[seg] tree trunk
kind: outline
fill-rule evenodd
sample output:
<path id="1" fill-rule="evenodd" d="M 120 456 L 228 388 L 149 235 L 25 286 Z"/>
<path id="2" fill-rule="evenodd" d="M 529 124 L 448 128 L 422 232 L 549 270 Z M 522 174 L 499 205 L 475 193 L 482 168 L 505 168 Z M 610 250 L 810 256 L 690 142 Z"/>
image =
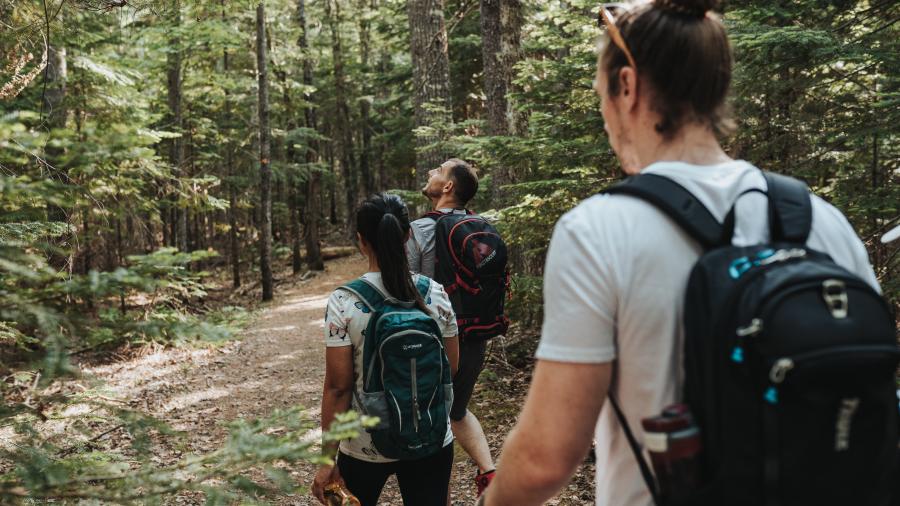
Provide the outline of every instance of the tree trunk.
<path id="1" fill-rule="evenodd" d="M 347 213 L 346 232 L 348 239 L 355 243 L 356 237 L 355 209 L 358 191 L 355 173 L 356 162 L 353 150 L 353 144 L 349 109 L 347 87 L 345 80 L 343 64 L 343 51 L 340 30 L 341 15 L 340 10 L 340 0 L 325 0 L 325 14 L 331 30 L 333 65 L 335 88 L 337 138 L 339 141 L 341 174 L 343 179 L 345 207 Z"/>
<path id="2" fill-rule="evenodd" d="M 411 51 L 413 72 L 415 127 L 441 127 L 450 123 L 451 100 L 449 78 L 448 40 L 444 17 L 444 0 L 408 0 L 408 12 L 411 36 Z M 416 135 L 416 172 L 420 181 L 424 180 L 428 171 L 444 162 L 447 157 L 442 147 L 426 147 L 442 140 L 438 135 Z"/>
<path id="3" fill-rule="evenodd" d="M 521 56 L 520 45 L 523 20 L 521 0 L 482 0 L 480 5 L 484 74 L 484 87 L 486 99 L 487 134 L 493 136 L 507 136 L 522 134 L 524 129 L 521 116 L 516 110 L 515 105 L 508 95 L 512 90 L 512 81 L 514 74 L 514 66 Z M 493 200 L 500 205 L 506 204 L 509 198 L 502 190 L 502 186 L 513 182 L 512 168 L 504 164 L 501 159 L 501 164 L 493 169 L 492 176 Z"/>
<path id="4" fill-rule="evenodd" d="M 167 71 L 168 103 L 171 122 L 170 130 L 183 135 L 182 90 L 182 54 L 180 46 L 180 38 L 175 34 L 169 41 L 171 50 L 167 55 Z M 187 211 L 179 206 L 177 198 L 173 198 L 175 219 L 173 224 L 175 231 L 173 239 L 177 248 L 181 251 L 188 251 L 187 236 Z M 171 138 L 169 158 L 176 176 L 180 176 L 183 170 L 184 158 L 184 137 Z M 173 26 L 177 31 L 180 27 L 181 23 L 180 0 L 175 0 L 173 10 Z"/>
<path id="5" fill-rule="evenodd" d="M 227 216 L 229 224 L 229 248 L 234 288 L 239 288 L 241 284 L 240 255 L 237 216 L 237 204 L 238 204 L 236 184 L 233 179 L 228 182 L 229 200 L 229 207 L 227 211 Z M 229 134 L 229 139 L 233 136 L 230 94 L 226 86 L 225 90 L 224 113 L 224 119 L 226 130 Z M 225 173 L 235 177 L 235 172 L 233 158 L 233 148 L 230 141 L 224 144 L 226 166 Z M 230 63 L 228 50 L 223 48 L 223 74 L 228 77 Z M 226 20 L 225 9 L 226 0 L 221 0 L 222 18 L 223 24 Z"/>
<path id="6" fill-rule="evenodd" d="M 278 186 L 279 199 L 284 198 L 285 186 L 287 187 L 286 203 L 288 208 L 288 225 L 292 255 L 292 270 L 294 274 L 299 274 L 303 267 L 303 260 L 301 252 L 301 227 L 299 181 L 300 177 L 297 173 L 298 155 L 294 147 L 294 143 L 287 139 L 282 145 L 285 164 L 290 168 L 279 181 Z M 282 92 L 282 104 L 286 119 L 284 126 L 286 132 L 293 132 L 297 126 L 294 117 L 291 98 L 287 81 L 287 71 L 275 69 L 273 71 L 277 76 L 281 84 Z M 276 228 L 276 232 L 282 228 L 280 224 Z"/>
<path id="7" fill-rule="evenodd" d="M 228 214 L 229 224 L 230 254 L 232 266 L 233 284 L 234 288 L 238 288 L 241 286 L 240 253 L 236 211 L 237 203 L 237 193 L 233 183 L 229 185 L 229 204 Z M 230 151 L 227 155 L 229 165 L 231 165 L 231 154 Z"/>
<path id="8" fill-rule="evenodd" d="M 47 84 L 43 104 L 50 128 L 64 128 L 67 116 L 67 110 L 65 106 L 67 71 L 67 52 L 65 47 L 51 45 L 48 50 L 48 61 L 45 70 L 45 77 Z"/>
<path id="9" fill-rule="evenodd" d="M 361 67 L 362 77 L 361 84 L 363 97 L 360 101 L 360 125 L 362 144 L 362 148 L 360 156 L 360 177 L 364 195 L 367 196 L 373 193 L 375 187 L 373 174 L 370 167 L 371 141 L 370 109 L 371 105 L 371 90 L 368 84 L 372 80 L 369 72 L 370 46 L 370 38 L 369 23 L 367 13 L 368 8 L 367 0 L 360 0 L 357 6 L 360 13 L 359 27 L 361 51 Z"/>
<path id="10" fill-rule="evenodd" d="M 313 165 L 318 161 L 320 145 L 317 139 L 311 139 L 306 150 L 306 160 L 309 176 L 307 181 L 306 220 L 307 225 L 305 237 L 307 254 L 306 259 L 309 269 L 319 271 L 325 270 L 319 243 L 319 225 L 321 217 L 321 171 Z M 307 24 L 305 12 L 305 0 L 298 0 L 298 19 L 301 29 L 301 33 L 298 43 L 304 58 L 303 67 L 303 81 L 309 90 L 313 88 L 313 64 L 309 49 L 307 34 Z M 315 107 L 308 105 L 304 110 L 305 126 L 312 131 L 317 131 L 317 116 Z M 312 97 L 307 94 L 306 101 L 311 102 Z"/>
<path id="11" fill-rule="evenodd" d="M 65 128 L 67 116 L 66 104 L 67 56 L 66 49 L 57 45 L 51 45 L 48 49 L 48 58 L 44 73 L 46 88 L 41 106 L 43 116 L 47 118 L 47 123 L 53 136 L 52 130 Z M 46 156 L 49 162 L 50 172 L 49 177 L 62 184 L 68 184 L 67 176 L 63 158 L 64 150 L 49 144 L 46 149 Z M 49 263 L 53 268 L 60 270 L 64 269 L 68 262 L 69 271 L 74 266 L 62 249 L 70 239 L 67 235 L 50 239 L 51 248 L 48 257 Z M 48 206 L 48 221 L 57 222 L 68 222 L 66 209 L 54 204 Z"/>
<path id="12" fill-rule="evenodd" d="M 303 260 L 301 250 L 301 239 L 299 207 L 298 183 L 292 181 L 289 187 L 289 194 L 288 199 L 290 222 L 290 235 L 292 254 L 292 271 L 295 275 L 303 271 Z"/>
<path id="13" fill-rule="evenodd" d="M 273 279 L 271 261 L 272 239 L 272 216 L 269 115 L 265 21 L 264 2 L 260 2 L 257 7 L 256 16 L 256 31 L 258 78 L 259 112 L 259 145 L 260 167 L 260 204 L 261 208 L 260 241 L 260 267 L 262 279 L 262 301 L 269 301 L 273 300 Z"/>

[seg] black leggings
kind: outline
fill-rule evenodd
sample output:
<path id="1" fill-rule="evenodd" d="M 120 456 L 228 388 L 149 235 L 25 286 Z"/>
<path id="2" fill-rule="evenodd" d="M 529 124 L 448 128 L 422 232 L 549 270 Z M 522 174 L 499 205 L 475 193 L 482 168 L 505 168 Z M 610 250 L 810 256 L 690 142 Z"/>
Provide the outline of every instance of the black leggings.
<path id="1" fill-rule="evenodd" d="M 354 458 L 343 453 L 339 453 L 337 460 L 338 467 L 347 487 L 360 501 L 363 506 L 376 506 L 384 486 L 390 475 L 396 474 L 404 505 L 413 506 L 446 506 L 453 458 L 453 444 L 449 444 L 434 455 L 417 460 L 382 463 L 367 462 Z"/>

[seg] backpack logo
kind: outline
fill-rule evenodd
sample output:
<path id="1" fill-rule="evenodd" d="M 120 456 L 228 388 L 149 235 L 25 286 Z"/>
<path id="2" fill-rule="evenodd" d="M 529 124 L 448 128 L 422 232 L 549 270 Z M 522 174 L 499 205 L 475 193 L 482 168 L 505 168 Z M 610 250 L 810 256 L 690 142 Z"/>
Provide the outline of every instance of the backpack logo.
<path id="1" fill-rule="evenodd" d="M 473 255 L 477 268 L 481 268 L 493 259 L 497 254 L 496 250 L 489 245 L 473 239 L 472 241 L 473 245 Z"/>
<path id="2" fill-rule="evenodd" d="M 859 398 L 844 398 L 841 402 L 836 424 L 836 430 L 835 451 L 845 451 L 849 449 L 849 444 L 851 425 L 853 417 L 857 410 L 859 405 Z"/>

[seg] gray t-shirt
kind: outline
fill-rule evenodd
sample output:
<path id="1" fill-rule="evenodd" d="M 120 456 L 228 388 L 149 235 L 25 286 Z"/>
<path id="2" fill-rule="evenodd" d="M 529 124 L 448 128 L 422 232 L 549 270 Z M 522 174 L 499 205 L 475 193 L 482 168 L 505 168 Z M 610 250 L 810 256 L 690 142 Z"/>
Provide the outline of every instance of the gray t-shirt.
<path id="1" fill-rule="evenodd" d="M 435 228 L 436 222 L 433 218 L 425 217 L 411 222 L 412 237 L 407 241 L 406 246 L 408 259 L 411 271 L 415 273 L 420 273 L 430 278 L 434 278 L 435 262 Z M 449 213 L 466 214 L 465 210 L 446 208 L 438 209 L 438 211 L 445 214 Z"/>

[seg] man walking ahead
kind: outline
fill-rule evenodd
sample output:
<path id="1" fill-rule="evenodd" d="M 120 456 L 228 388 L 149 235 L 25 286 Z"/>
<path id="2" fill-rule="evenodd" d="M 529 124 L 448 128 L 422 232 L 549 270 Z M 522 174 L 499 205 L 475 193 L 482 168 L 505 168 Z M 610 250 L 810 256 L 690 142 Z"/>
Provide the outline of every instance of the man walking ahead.
<path id="1" fill-rule="evenodd" d="M 453 381 L 454 399 L 450 414 L 452 430 L 459 443 L 479 467 L 475 479 L 479 496 L 494 476 L 494 464 L 484 432 L 478 420 L 467 408 L 477 379 L 483 367 L 487 340 L 506 332 L 509 324 L 502 311 L 508 277 L 506 267 L 507 257 L 506 246 L 494 228 L 485 220 L 467 210 L 466 205 L 478 191 L 478 178 L 473 168 L 461 159 L 451 159 L 431 171 L 422 193 L 431 200 L 434 210 L 411 224 L 412 236 L 406 245 L 411 270 L 425 275 L 442 284 L 449 295 L 459 326 L 460 346 L 459 369 Z"/>

